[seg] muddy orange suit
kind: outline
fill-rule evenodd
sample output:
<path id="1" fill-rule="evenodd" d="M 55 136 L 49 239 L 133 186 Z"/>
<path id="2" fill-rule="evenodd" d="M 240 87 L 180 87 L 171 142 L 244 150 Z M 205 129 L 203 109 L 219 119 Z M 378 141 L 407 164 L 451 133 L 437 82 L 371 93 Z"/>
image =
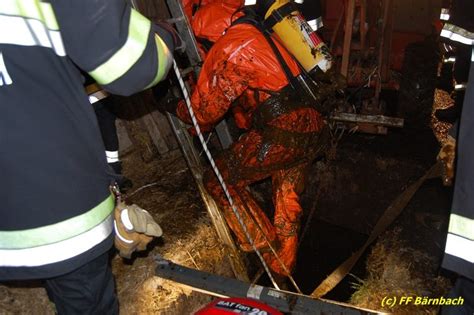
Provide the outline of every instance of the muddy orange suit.
<path id="1" fill-rule="evenodd" d="M 239 213 L 242 218 L 255 245 L 264 251 L 268 249 L 268 243 L 273 243 L 285 269 L 271 253 L 263 254 L 271 268 L 279 274 L 286 275 L 292 270 L 296 261 L 297 235 L 302 209 L 298 198 L 303 188 L 304 169 L 308 161 L 308 147 L 291 145 L 287 142 L 269 138 L 268 135 L 282 135 L 318 137 L 325 124 L 319 113 L 311 107 L 301 107 L 274 117 L 265 122 L 259 119 L 251 123 L 270 101 L 270 93 L 287 90 L 288 81 L 270 46 L 262 34 L 250 24 L 238 24 L 231 27 L 215 44 L 209 52 L 191 99 L 193 110 L 200 125 L 206 129 L 220 121 L 236 100 L 245 105 L 236 112 L 242 126 L 251 126 L 247 132 L 218 158 L 216 162 Z M 245 251 L 253 250 L 237 220 L 213 171 L 209 169 L 205 175 L 205 183 L 209 192 L 223 210 L 227 221 Z M 275 208 L 273 224 L 259 206 L 248 189 L 248 185 L 269 177 L 272 179 L 273 197 Z M 299 71 L 296 63 L 280 45 L 276 43 L 293 74 L 298 75 Z M 178 117 L 190 124 L 189 114 L 184 103 L 180 103 L 177 110 Z M 266 133 L 272 129 L 275 133 Z"/>

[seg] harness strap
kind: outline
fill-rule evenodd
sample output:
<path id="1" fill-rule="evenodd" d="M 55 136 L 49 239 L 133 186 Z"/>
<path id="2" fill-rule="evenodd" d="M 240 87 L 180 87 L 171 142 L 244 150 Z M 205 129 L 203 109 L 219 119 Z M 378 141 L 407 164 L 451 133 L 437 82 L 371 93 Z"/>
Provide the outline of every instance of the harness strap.
<path id="1" fill-rule="evenodd" d="M 293 12 L 297 10 L 293 2 L 289 2 L 284 5 L 272 11 L 270 15 L 264 22 L 266 29 L 271 30 L 278 23 Z"/>
<path id="2" fill-rule="evenodd" d="M 288 65 L 281 54 L 271 37 L 271 32 L 267 29 L 265 25 L 257 19 L 256 15 L 251 13 L 251 11 L 247 11 L 245 15 L 239 18 L 231 24 L 233 25 L 242 24 L 249 24 L 253 26 L 263 34 L 266 40 L 270 46 L 280 65 L 286 76 L 288 81 L 293 89 L 297 91 L 302 89 L 299 82 L 293 75 L 290 70 Z"/>

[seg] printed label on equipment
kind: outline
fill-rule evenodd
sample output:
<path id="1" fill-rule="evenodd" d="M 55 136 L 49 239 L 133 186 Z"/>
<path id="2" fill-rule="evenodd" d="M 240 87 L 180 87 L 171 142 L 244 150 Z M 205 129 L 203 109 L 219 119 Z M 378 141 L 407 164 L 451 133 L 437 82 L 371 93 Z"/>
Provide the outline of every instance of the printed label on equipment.
<path id="1" fill-rule="evenodd" d="M 218 308 L 224 309 L 230 311 L 234 313 L 241 313 L 251 315 L 270 315 L 265 311 L 255 307 L 239 303 L 228 301 L 219 301 L 215 306 Z"/>

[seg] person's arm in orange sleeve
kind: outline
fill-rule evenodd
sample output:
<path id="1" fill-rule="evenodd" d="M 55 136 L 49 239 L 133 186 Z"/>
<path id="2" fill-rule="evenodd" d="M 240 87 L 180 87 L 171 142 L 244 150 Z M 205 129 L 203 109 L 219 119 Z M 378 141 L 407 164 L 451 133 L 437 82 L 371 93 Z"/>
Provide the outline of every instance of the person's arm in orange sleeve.
<path id="1" fill-rule="evenodd" d="M 251 76 L 252 71 L 228 61 L 224 60 L 212 61 L 216 59 L 209 56 L 204 65 L 196 87 L 191 98 L 191 102 L 194 113 L 199 124 L 204 130 L 208 130 L 222 119 L 222 118 L 228 110 L 232 102 L 236 99 L 247 89 Z M 185 103 L 183 101 L 178 104 L 177 111 L 177 116 L 183 121 L 187 123 L 192 123 Z"/>

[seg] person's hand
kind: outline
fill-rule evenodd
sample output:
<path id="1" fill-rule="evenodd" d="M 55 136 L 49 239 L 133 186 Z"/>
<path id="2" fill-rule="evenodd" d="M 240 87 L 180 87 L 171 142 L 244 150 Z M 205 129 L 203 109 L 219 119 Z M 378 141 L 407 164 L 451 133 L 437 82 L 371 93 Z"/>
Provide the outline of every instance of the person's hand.
<path id="1" fill-rule="evenodd" d="M 155 237 L 159 237 L 163 234 L 161 228 L 147 211 L 134 204 L 129 206 L 119 200 L 116 206 L 114 213 L 114 225 L 116 234 L 115 239 L 115 246 L 119 252 L 119 255 L 124 258 L 131 258 L 131 254 L 136 250 L 141 251 L 145 250 L 148 243 Z"/>
<path id="2" fill-rule="evenodd" d="M 167 112 L 176 116 L 177 108 L 179 103 L 184 101 L 180 100 L 169 91 L 163 98 L 159 99 L 155 96 L 156 103 L 157 108 L 161 113 L 165 113 Z M 155 90 L 153 90 L 154 94 L 154 95 L 156 95 Z"/>
<path id="3" fill-rule="evenodd" d="M 170 46 L 168 42 L 169 42 L 168 38 L 171 38 L 172 44 L 173 49 L 181 53 L 185 51 L 186 47 L 185 43 L 181 38 L 179 34 L 175 28 L 170 24 L 166 22 L 160 21 L 156 21 L 158 22 L 154 22 L 153 28 L 155 32 L 161 38 Z"/>
<path id="4" fill-rule="evenodd" d="M 450 136 L 448 136 L 447 140 L 442 146 L 437 157 L 438 161 L 440 161 L 443 165 L 443 175 L 442 173 L 443 184 L 446 186 L 451 186 L 453 181 L 455 169 L 454 168 L 454 163 L 456 155 L 456 140 Z"/>
<path id="5" fill-rule="evenodd" d="M 313 72 L 312 71 L 311 76 L 316 83 L 320 85 L 329 85 L 335 90 L 344 90 L 347 86 L 347 79 L 338 71 L 336 67 L 333 67 L 328 70 L 324 72 L 318 68 Z"/>

